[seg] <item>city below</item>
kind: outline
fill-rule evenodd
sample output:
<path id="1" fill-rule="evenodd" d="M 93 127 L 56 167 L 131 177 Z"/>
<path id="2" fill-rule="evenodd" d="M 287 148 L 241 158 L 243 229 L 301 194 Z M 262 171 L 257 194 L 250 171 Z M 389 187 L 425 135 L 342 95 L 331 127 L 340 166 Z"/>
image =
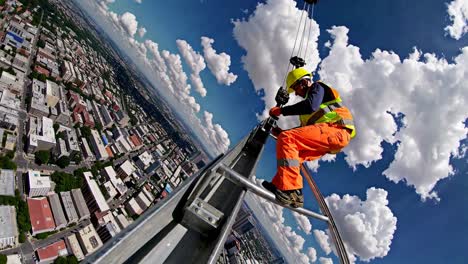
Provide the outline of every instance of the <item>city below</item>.
<path id="1" fill-rule="evenodd" d="M 205 166 L 208 161 L 207 155 L 189 140 L 173 117 L 168 116 L 164 106 L 157 107 L 132 70 L 126 68 L 118 53 L 111 48 L 111 43 L 105 43 L 70 3 L 41 1 L 9 0 L 0 2 L 0 148 L 0 263 L 77 263 L 99 249 L 153 206 L 169 195 L 183 182 Z M 245 204 L 238 216 L 219 263 L 283 263 L 283 259 L 267 242 L 250 210 Z"/>

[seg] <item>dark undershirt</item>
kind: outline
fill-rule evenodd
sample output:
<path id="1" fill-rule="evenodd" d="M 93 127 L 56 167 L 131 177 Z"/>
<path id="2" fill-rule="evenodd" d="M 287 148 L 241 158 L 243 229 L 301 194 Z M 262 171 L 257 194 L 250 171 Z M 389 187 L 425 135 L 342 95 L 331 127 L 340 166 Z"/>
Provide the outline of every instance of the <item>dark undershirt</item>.
<path id="1" fill-rule="evenodd" d="M 281 113 L 285 116 L 294 115 L 299 115 L 310 114 L 318 110 L 319 110 L 321 104 L 324 98 L 325 90 L 323 86 L 316 82 L 315 81 L 309 89 L 308 94 L 306 99 L 293 105 L 287 106 L 282 107 Z"/>

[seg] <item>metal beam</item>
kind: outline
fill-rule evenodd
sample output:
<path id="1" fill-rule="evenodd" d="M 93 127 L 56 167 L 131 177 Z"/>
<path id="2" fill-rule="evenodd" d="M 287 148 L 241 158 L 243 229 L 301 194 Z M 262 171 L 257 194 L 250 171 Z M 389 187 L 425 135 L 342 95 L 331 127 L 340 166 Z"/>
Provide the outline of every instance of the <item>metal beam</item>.
<path id="1" fill-rule="evenodd" d="M 276 201 L 274 194 L 257 185 L 251 181 L 243 177 L 239 174 L 228 167 L 222 164 L 221 164 L 219 168 L 227 172 L 223 175 L 231 181 L 241 186 L 249 191 L 271 202 L 281 206 L 287 208 L 300 214 L 318 219 L 324 221 L 328 222 L 329 218 L 328 217 L 308 210 L 303 208 L 295 208 L 290 206 L 286 206 L 281 204 Z"/>

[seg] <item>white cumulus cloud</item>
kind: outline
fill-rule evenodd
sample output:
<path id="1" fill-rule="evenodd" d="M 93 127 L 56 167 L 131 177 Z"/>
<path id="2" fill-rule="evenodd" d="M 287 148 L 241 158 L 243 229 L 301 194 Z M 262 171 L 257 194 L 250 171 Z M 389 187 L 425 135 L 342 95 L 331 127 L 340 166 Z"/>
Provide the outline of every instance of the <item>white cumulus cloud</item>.
<path id="1" fill-rule="evenodd" d="M 327 255 L 329 255 L 330 254 L 332 250 L 330 242 L 330 239 L 327 233 L 321 230 L 316 230 L 318 229 L 314 230 L 313 231 L 314 236 L 320 247 L 325 253 Z"/>
<path id="2" fill-rule="evenodd" d="M 126 32 L 132 37 L 136 34 L 138 27 L 138 22 L 135 15 L 129 12 L 126 12 L 120 16 L 119 19 L 121 25 Z"/>
<path id="3" fill-rule="evenodd" d="M 194 97 L 190 95 L 191 91 L 191 86 L 187 83 L 188 79 L 186 73 L 183 71 L 181 58 L 178 54 L 173 54 L 165 50 L 159 52 L 159 44 L 147 39 L 144 43 L 151 56 L 149 63 L 154 70 L 154 74 L 152 76 L 156 82 L 170 91 L 178 100 L 181 104 L 181 110 L 188 107 L 191 124 L 194 124 L 194 129 L 199 131 L 204 140 L 217 155 L 225 152 L 229 149 L 230 142 L 228 134 L 221 125 L 213 122 L 213 114 L 206 111 L 203 114 L 203 121 L 192 114 L 200 111 L 200 106 Z"/>
<path id="4" fill-rule="evenodd" d="M 144 36 L 147 32 L 146 28 L 142 27 L 141 26 L 138 30 L 138 36 L 139 34 L 140 38 L 143 38 Z"/>
<path id="5" fill-rule="evenodd" d="M 452 25 L 446 27 L 445 30 L 452 38 L 459 40 L 462 36 L 468 32 L 468 1 L 464 0 L 455 0 L 447 5 L 447 9 Z"/>
<path id="6" fill-rule="evenodd" d="M 346 246 L 348 254 L 354 261 L 358 256 L 361 261 L 370 261 L 376 258 L 382 258 L 388 254 L 396 228 L 397 220 L 388 206 L 387 193 L 385 190 L 372 187 L 367 190 L 367 198 L 363 202 L 358 196 L 345 195 L 341 198 L 338 194 L 333 194 L 325 199 L 337 225 L 341 236 Z"/>
<path id="7" fill-rule="evenodd" d="M 142 0 L 134 0 L 136 3 L 141 4 L 142 2 Z"/>
<path id="8" fill-rule="evenodd" d="M 206 88 L 205 88 L 200 76 L 200 72 L 206 68 L 205 60 L 201 54 L 193 50 L 193 48 L 186 42 L 188 41 L 178 39 L 176 42 L 179 51 L 192 72 L 190 76 L 191 83 L 193 84 L 195 89 L 202 97 L 206 96 L 207 92 Z"/>
<path id="9" fill-rule="evenodd" d="M 218 124 L 213 124 L 213 114 L 209 112 L 205 111 L 204 114 L 204 122 L 202 127 L 204 132 L 205 132 L 206 136 L 211 144 L 215 145 L 215 146 L 218 151 L 218 153 L 223 153 L 227 151 L 229 147 L 230 143 L 229 136 L 228 138 L 228 133 Z"/>
<path id="10" fill-rule="evenodd" d="M 328 31 L 334 40 L 330 45 L 330 53 L 323 61 L 319 72 L 322 79 L 339 90 L 345 103 L 352 111 L 357 129 L 357 136 L 344 151 L 347 155 L 346 160 L 353 167 L 361 164 L 368 168 L 373 162 L 382 159 L 382 142 L 396 143 L 397 151 L 391 165 L 383 172 L 387 178 L 395 182 L 404 181 L 408 186 L 413 186 L 422 199 L 439 197 L 433 189 L 437 182 L 455 173 L 450 163 L 450 157 L 460 157 L 460 142 L 467 137 L 468 131 L 463 122 L 468 118 L 468 94 L 465 87 L 468 82 L 468 47 L 461 48 L 461 52 L 451 63 L 433 54 L 422 54 L 417 49 L 403 60 L 395 53 L 377 49 L 368 60 L 363 59 L 358 47 L 348 44 L 348 29 L 344 27 L 334 27 Z M 403 127 L 399 129 L 393 116 L 402 116 Z"/>
<path id="11" fill-rule="evenodd" d="M 323 264 L 333 264 L 333 262 L 331 258 L 328 258 L 320 257 L 319 260 L 320 263 Z"/>
<path id="12" fill-rule="evenodd" d="M 305 216 L 296 212 L 292 212 L 293 215 L 298 226 L 301 230 L 307 234 L 309 234 L 311 233 L 312 225 L 309 219 Z"/>
<path id="13" fill-rule="evenodd" d="M 201 37 L 201 43 L 203 47 L 204 56 L 210 70 L 216 78 L 218 83 L 227 85 L 228 86 L 235 82 L 238 76 L 229 72 L 229 68 L 231 64 L 231 60 L 229 55 L 224 52 L 217 54 L 216 50 L 212 46 L 214 40 L 210 38 L 206 37 Z"/>
<path id="14" fill-rule="evenodd" d="M 309 247 L 307 251 L 307 255 L 309 258 L 309 260 L 313 263 L 317 261 L 317 253 L 315 249 L 316 248 Z"/>

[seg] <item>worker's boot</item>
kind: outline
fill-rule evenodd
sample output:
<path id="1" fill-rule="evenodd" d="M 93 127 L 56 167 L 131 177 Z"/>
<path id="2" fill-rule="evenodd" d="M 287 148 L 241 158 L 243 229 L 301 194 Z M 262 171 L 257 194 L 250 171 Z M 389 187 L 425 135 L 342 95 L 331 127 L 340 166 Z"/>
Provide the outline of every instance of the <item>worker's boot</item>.
<path id="1" fill-rule="evenodd" d="M 295 208 L 302 207 L 303 207 L 303 196 L 302 191 L 301 189 L 284 191 L 277 189 L 272 183 L 267 181 L 263 181 L 262 184 L 263 187 L 274 194 L 276 199 L 279 203 L 283 205 L 287 205 Z"/>

